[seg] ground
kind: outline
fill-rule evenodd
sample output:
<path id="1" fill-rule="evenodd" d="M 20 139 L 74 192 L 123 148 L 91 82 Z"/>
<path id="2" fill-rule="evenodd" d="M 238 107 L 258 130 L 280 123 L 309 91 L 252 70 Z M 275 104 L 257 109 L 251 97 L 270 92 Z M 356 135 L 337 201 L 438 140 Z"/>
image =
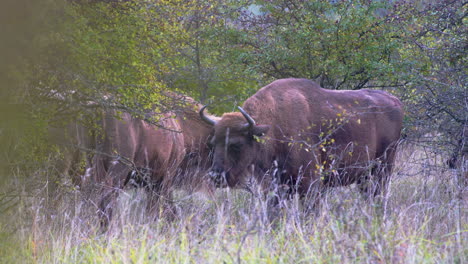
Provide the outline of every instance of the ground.
<path id="1" fill-rule="evenodd" d="M 171 221 L 148 222 L 144 209 L 145 196 L 143 191 L 128 191 L 120 197 L 118 213 L 107 233 L 100 232 L 95 206 L 83 198 L 80 192 L 72 188 L 64 189 L 58 198 L 52 199 L 46 194 L 46 187 L 37 189 L 32 193 L 17 181 L 9 186 L 17 190 L 14 202 L 9 208 L 1 208 L 5 213 L 0 216 L 0 262 L 6 263 L 249 263 L 464 263 L 468 258 L 468 222 L 467 189 L 457 183 L 457 170 L 449 169 L 445 165 L 443 153 L 433 153 L 428 149 L 412 145 L 402 145 L 399 152 L 388 196 L 381 206 L 362 197 L 355 186 L 331 189 L 324 197 L 319 212 L 304 213 L 297 198 L 285 203 L 280 220 L 273 225 L 266 216 L 266 202 L 252 194 L 239 190 L 219 190 L 214 197 L 198 194 L 189 195 L 179 191 L 175 198 L 175 206 L 178 212 L 178 218 Z"/>

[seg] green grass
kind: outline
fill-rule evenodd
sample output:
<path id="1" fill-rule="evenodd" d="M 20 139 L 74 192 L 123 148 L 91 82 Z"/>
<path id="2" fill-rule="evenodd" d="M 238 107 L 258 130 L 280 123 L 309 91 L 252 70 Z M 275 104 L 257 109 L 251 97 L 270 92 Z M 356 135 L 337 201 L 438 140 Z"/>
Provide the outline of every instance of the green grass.
<path id="1" fill-rule="evenodd" d="M 50 199 L 44 188 L 36 188 L 33 193 L 17 181 L 9 186 L 18 192 L 17 205 L 4 212 L 0 217 L 0 262 L 5 263 L 465 263 L 468 258 L 468 215 L 466 198 L 467 190 L 457 185 L 455 171 L 446 169 L 439 160 L 420 150 L 412 150 L 408 148 L 400 152 L 389 194 L 382 208 L 362 198 L 355 186 L 332 189 L 324 196 L 319 213 L 304 213 L 297 198 L 286 202 L 279 221 L 272 225 L 267 219 L 265 201 L 242 190 L 219 190 L 214 197 L 207 197 L 202 194 L 190 195 L 177 191 L 175 204 L 179 217 L 173 221 L 162 220 L 149 222 L 144 207 L 145 194 L 140 191 L 128 191 L 119 201 L 119 206 L 109 231 L 103 234 L 99 231 L 95 205 L 82 197 L 78 191 L 68 189 L 55 199 Z"/>

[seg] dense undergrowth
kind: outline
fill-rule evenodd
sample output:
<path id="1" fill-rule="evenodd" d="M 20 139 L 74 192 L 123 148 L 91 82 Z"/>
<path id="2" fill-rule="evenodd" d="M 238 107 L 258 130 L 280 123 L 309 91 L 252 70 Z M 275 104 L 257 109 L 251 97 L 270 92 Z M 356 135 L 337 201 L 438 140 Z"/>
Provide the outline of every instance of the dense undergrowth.
<path id="1" fill-rule="evenodd" d="M 0 262 L 5 263 L 464 263 L 468 256 L 468 223 L 467 190 L 457 182 L 457 171 L 445 168 L 443 156 L 412 146 L 404 146 L 398 155 L 389 194 L 382 206 L 361 196 L 355 186 L 330 189 L 323 198 L 319 211 L 305 213 L 297 198 L 285 203 L 279 220 L 272 224 L 267 217 L 265 201 L 250 193 L 240 190 L 218 190 L 214 197 L 203 194 L 176 193 L 174 202 L 179 216 L 174 220 L 149 221 L 144 209 L 145 195 L 144 191 L 128 190 L 120 197 L 118 211 L 107 233 L 100 232 L 96 211 L 96 205 L 77 190 L 66 188 L 55 194 L 48 194 L 46 185 L 38 185 L 33 191 L 14 173 L 8 188 L 17 192 L 2 192 L 2 212 L 0 226 Z M 34 177 L 44 176 L 43 170 Z"/>

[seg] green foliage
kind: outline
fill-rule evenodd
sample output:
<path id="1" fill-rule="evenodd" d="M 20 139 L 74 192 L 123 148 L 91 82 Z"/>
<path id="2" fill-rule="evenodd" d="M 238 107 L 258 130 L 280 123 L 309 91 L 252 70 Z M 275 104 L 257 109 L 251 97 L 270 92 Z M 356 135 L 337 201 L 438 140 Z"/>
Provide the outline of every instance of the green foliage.
<path id="1" fill-rule="evenodd" d="M 11 239 L 11 228 L 9 228 L 0 223 L 0 255 L 3 257 L 0 259 L 0 263 L 16 263 L 20 260 L 24 263 L 33 263 L 33 252 L 31 243 L 26 243 L 27 245 L 22 241 L 16 238 Z"/>
<path id="2" fill-rule="evenodd" d="M 244 53 L 244 59 L 247 66 L 256 72 L 265 75 L 266 79 L 290 77 L 300 77 L 313 79 L 320 78 L 322 86 L 335 89 L 357 89 L 367 86 L 397 85 L 400 80 L 393 74 L 402 63 L 397 58 L 397 49 L 400 45 L 395 36 L 388 14 L 391 10 L 391 6 L 385 1 L 253 1 L 260 8 L 256 14 L 247 10 L 238 18 L 242 26 L 241 30 L 247 37 L 241 41 L 252 48 Z"/>
<path id="3" fill-rule="evenodd" d="M 403 60 L 411 62 L 411 66 L 406 73 L 411 81 L 402 92 L 402 96 L 407 105 L 408 112 L 407 123 L 412 135 L 419 136 L 432 132 L 436 129 L 439 133 L 439 137 L 435 137 L 428 141 L 432 144 L 437 144 L 440 149 L 445 149 L 455 147 L 459 144 L 460 135 L 464 128 L 468 126 L 468 114 L 467 93 L 468 73 L 466 69 L 467 61 L 466 51 L 468 41 L 466 32 L 467 14 L 466 4 L 459 1 L 450 1 L 438 2 L 430 4 L 423 1 L 417 2 L 401 2 L 395 13 L 395 26 L 402 34 L 402 40 L 405 44 L 404 49 L 400 51 Z"/>
<path id="4" fill-rule="evenodd" d="M 161 79 L 161 75 L 168 70 L 162 59 L 163 55 L 172 52 L 169 48 L 169 40 L 163 36 L 164 31 L 173 31 L 173 25 L 162 19 L 154 19 L 153 14 L 147 11 L 144 5 L 132 1 L 118 4 L 99 3 L 89 4 L 69 4 L 66 9 L 66 30 L 60 33 L 63 37 L 63 44 L 68 53 L 66 63 L 69 67 L 65 72 L 71 77 L 69 89 L 82 93 L 84 97 L 91 100 L 102 101 L 104 97 L 112 98 L 113 103 L 123 106 L 126 111 L 134 109 L 152 109 L 160 96 L 157 92 L 166 88 Z"/>
<path id="5" fill-rule="evenodd" d="M 57 11 L 63 8 L 62 1 L 49 0 L 44 3 L 39 3 L 35 1 L 25 0 L 12 1 L 8 0 L 2 2 L 0 18 L 0 24 L 2 24 L 2 39 L 0 46 L 0 56 L 2 60 L 0 64 L 0 143 L 2 147 L 0 151 L 0 186 L 11 181 L 11 173 L 18 168 L 27 169 L 31 171 L 35 170 L 46 161 L 50 150 L 45 143 L 46 125 L 51 113 L 57 108 L 43 97 L 39 97 L 40 93 L 33 84 L 38 82 L 29 82 L 39 76 L 43 76 L 38 71 L 34 71 L 31 65 L 37 65 L 56 60 L 61 51 L 43 48 L 54 42 L 54 37 L 51 33 L 57 26 Z M 47 78 L 53 80 L 54 72 L 49 72 Z M 49 55 L 54 53 L 55 57 Z"/>
<path id="6" fill-rule="evenodd" d="M 185 1 L 176 8 L 178 17 L 181 27 L 182 37 L 172 39 L 171 44 L 173 49 L 177 50 L 177 56 L 167 58 L 171 65 L 171 70 L 163 78 L 171 87 L 175 87 L 205 103 L 214 102 L 214 109 L 229 110 L 234 107 L 233 102 L 239 105 L 241 101 L 249 96 L 254 90 L 256 77 L 252 75 L 246 75 L 242 67 L 232 60 L 236 55 L 231 54 L 233 44 L 227 36 L 232 30 L 229 26 L 230 17 L 234 14 L 239 3 L 232 6 L 225 6 L 222 1 L 204 0 L 194 0 L 192 1 Z M 230 101 L 227 105 L 225 100 Z"/>

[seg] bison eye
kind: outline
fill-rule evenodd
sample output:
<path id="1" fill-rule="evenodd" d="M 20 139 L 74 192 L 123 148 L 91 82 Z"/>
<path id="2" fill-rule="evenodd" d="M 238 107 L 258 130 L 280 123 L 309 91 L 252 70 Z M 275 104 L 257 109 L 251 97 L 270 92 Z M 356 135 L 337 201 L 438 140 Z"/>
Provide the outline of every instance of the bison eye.
<path id="1" fill-rule="evenodd" d="M 230 144 L 229 147 L 229 151 L 231 152 L 235 152 L 237 153 L 241 151 L 242 145 L 242 144 L 237 143 L 235 144 Z"/>
<path id="2" fill-rule="evenodd" d="M 211 139 L 207 141 L 207 146 L 210 148 L 214 148 L 215 144 L 215 139 L 213 136 Z"/>

